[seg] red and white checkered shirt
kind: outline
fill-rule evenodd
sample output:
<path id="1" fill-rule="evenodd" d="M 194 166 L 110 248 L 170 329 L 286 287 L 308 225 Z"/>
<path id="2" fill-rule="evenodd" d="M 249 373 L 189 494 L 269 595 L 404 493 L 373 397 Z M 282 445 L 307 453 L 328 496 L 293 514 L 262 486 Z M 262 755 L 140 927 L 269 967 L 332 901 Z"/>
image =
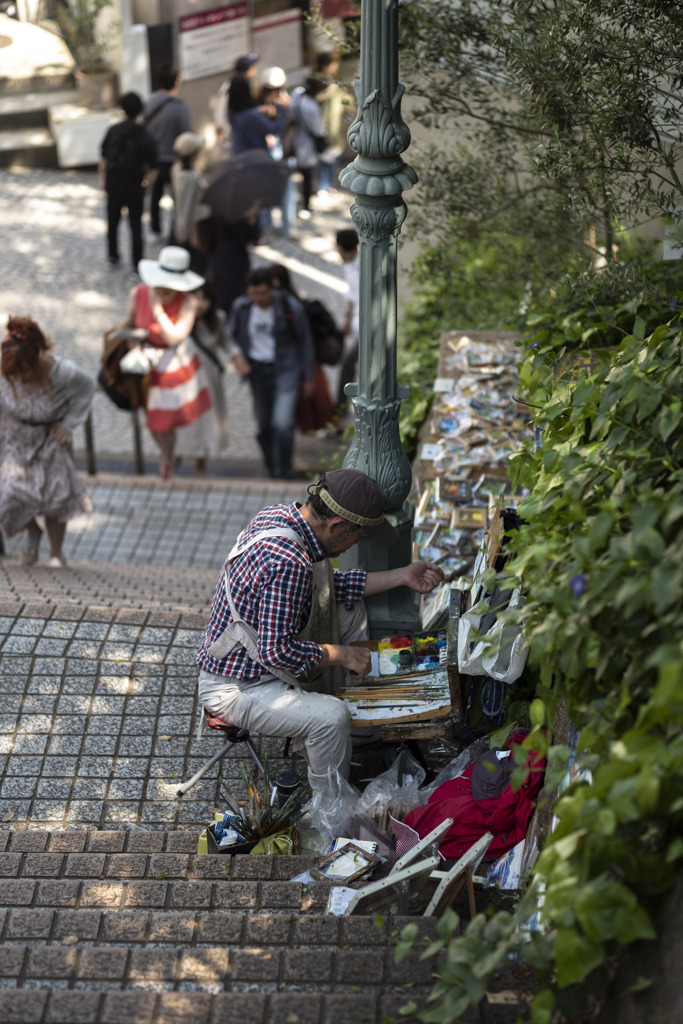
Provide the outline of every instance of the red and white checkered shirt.
<path id="1" fill-rule="evenodd" d="M 305 548 L 285 537 L 266 538 L 235 558 L 230 567 L 230 587 L 232 599 L 238 612 L 257 632 L 260 663 L 253 662 L 244 648 L 238 647 L 222 660 L 209 655 L 208 649 L 232 620 L 225 590 L 225 573 L 221 572 L 215 593 L 208 627 L 198 650 L 197 665 L 206 672 L 247 680 L 257 678 L 263 669 L 282 668 L 299 678 L 319 662 L 323 652 L 319 644 L 295 638 L 310 618 L 312 598 L 312 563 L 325 557 L 324 550 L 296 504 L 271 506 L 258 513 L 239 538 L 242 545 L 260 532 L 275 528 L 292 529 L 302 538 Z M 334 571 L 336 600 L 350 609 L 364 595 L 366 575 L 364 570 Z"/>

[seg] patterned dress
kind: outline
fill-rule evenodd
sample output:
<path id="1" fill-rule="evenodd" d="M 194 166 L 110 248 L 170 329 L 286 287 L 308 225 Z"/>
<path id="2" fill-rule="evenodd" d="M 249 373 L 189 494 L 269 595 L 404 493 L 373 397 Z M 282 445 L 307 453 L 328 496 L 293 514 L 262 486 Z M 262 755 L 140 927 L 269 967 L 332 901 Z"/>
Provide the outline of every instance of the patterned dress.
<path id="1" fill-rule="evenodd" d="M 157 350 L 152 357 L 155 364 L 151 372 L 147 403 L 146 425 L 152 432 L 165 433 L 193 423 L 211 409 L 211 399 L 207 377 L 196 345 L 190 335 L 176 346 L 167 346 L 163 340 L 160 327 L 152 313 L 149 286 L 139 285 L 135 292 L 135 326 L 149 330 L 147 345 L 153 345 Z M 186 293 L 178 293 L 171 302 L 164 306 L 164 310 L 174 324 L 178 320 Z"/>
<path id="2" fill-rule="evenodd" d="M 11 383 L 0 373 L 0 527 L 7 536 L 12 536 L 26 527 L 36 515 L 42 514 L 62 522 L 93 509 L 76 472 L 70 445 L 61 445 L 49 435 L 51 426 L 59 425 L 70 431 L 86 417 L 97 384 L 68 360 L 55 359 L 49 378 L 44 385 L 35 388 L 16 380 Z"/>

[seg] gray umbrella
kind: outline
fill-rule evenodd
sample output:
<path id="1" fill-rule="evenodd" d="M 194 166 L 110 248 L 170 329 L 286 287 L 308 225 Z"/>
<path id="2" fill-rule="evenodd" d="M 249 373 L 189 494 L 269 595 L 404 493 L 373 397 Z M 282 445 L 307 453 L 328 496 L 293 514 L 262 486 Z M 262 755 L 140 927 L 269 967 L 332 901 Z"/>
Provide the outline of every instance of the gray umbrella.
<path id="1" fill-rule="evenodd" d="M 267 150 L 251 149 L 216 166 L 211 173 L 211 182 L 202 199 L 215 213 L 229 223 L 237 221 L 254 214 L 258 209 L 280 205 L 290 171 L 287 165 L 273 161 Z"/>

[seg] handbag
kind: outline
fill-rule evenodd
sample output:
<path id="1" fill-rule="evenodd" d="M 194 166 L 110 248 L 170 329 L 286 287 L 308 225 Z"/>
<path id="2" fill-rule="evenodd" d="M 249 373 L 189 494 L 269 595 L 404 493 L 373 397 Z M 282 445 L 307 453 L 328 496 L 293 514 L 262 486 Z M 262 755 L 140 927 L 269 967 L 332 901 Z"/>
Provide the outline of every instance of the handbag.
<path id="1" fill-rule="evenodd" d="M 150 373 L 154 364 L 152 360 L 148 349 L 140 345 L 137 345 L 130 348 L 126 354 L 120 359 L 119 364 L 120 369 L 125 373 L 129 373 L 143 376 Z"/>
<path id="2" fill-rule="evenodd" d="M 98 383 L 116 407 L 124 411 L 133 411 L 146 406 L 149 376 L 123 372 L 120 364 L 128 350 L 132 339 L 140 341 L 140 335 L 147 336 L 147 331 L 136 331 L 125 324 L 105 332 L 101 369 L 98 375 Z"/>

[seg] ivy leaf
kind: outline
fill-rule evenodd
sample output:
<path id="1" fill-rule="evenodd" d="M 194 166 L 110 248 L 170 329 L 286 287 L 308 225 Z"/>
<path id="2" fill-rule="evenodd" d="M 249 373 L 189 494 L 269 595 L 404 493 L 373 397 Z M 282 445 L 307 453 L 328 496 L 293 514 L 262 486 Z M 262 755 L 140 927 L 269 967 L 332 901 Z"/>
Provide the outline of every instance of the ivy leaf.
<path id="1" fill-rule="evenodd" d="M 575 929 L 569 928 L 559 928 L 555 936 L 554 949 L 557 968 L 558 986 L 563 988 L 581 981 L 604 960 L 604 950 L 602 945 L 592 942 Z"/>
<path id="2" fill-rule="evenodd" d="M 531 1004 L 530 1009 L 532 1024 L 550 1024 L 555 1003 L 554 995 L 551 990 L 546 989 L 536 994 Z"/>
<path id="3" fill-rule="evenodd" d="M 624 945 L 634 941 L 639 938 L 654 938 L 655 934 L 648 916 L 642 907 L 638 905 L 636 897 L 633 892 L 613 879 L 603 877 L 594 880 L 583 887 L 575 903 L 576 914 L 588 940 L 596 945 L 606 941 L 615 940 Z"/>

